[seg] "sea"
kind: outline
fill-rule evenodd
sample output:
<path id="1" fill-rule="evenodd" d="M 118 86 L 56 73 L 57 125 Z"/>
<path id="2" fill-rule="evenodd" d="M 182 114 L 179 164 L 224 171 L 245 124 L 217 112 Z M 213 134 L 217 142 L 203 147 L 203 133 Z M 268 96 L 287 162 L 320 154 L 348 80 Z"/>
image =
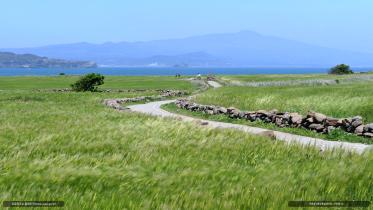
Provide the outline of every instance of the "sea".
<path id="1" fill-rule="evenodd" d="M 54 76 L 63 73 L 66 75 L 81 75 L 89 73 L 99 73 L 105 75 L 142 76 L 148 76 L 152 75 L 159 76 L 170 76 L 178 74 L 183 75 L 195 75 L 199 74 L 204 75 L 245 75 L 268 74 L 308 74 L 327 73 L 329 68 L 303 68 L 301 67 L 297 68 L 293 67 L 289 68 L 281 67 L 267 67 L 227 68 L 210 68 L 205 67 L 201 68 L 194 67 L 189 68 L 177 67 L 99 67 L 97 68 L 72 68 L 68 69 L 60 68 L 0 68 L 0 76 Z M 368 71 L 373 70 L 373 66 L 372 68 L 353 68 L 354 71 Z"/>

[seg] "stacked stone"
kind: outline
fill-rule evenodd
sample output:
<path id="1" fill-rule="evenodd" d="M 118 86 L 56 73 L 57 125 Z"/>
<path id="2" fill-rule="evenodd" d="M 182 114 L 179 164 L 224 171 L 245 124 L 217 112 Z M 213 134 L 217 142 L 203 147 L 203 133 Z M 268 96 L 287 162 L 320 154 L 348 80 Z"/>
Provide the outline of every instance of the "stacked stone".
<path id="1" fill-rule="evenodd" d="M 158 90 L 160 91 L 160 95 L 164 97 L 179 96 L 187 95 L 188 93 L 184 91 L 174 90 Z"/>
<path id="2" fill-rule="evenodd" d="M 311 111 L 304 117 L 298 113 L 280 112 L 276 109 L 269 111 L 264 110 L 252 111 L 242 111 L 236 108 L 232 107 L 227 108 L 213 105 L 201 105 L 185 99 L 176 100 L 176 106 L 188 110 L 202 112 L 211 115 L 223 114 L 227 115 L 231 118 L 240 119 L 245 119 L 251 121 L 259 120 L 268 123 L 273 123 L 280 127 L 300 127 L 322 133 L 329 133 L 335 129 L 339 128 L 347 132 L 366 137 L 373 138 L 373 123 L 371 124 L 364 125 L 362 117 L 358 116 L 340 119 L 329 117 L 323 114 Z"/>

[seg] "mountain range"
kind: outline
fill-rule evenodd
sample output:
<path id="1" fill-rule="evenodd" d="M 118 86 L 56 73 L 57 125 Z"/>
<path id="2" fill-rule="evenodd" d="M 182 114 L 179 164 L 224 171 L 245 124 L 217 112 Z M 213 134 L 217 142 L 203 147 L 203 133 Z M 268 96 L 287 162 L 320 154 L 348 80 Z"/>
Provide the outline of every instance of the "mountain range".
<path id="1" fill-rule="evenodd" d="M 249 31 L 242 31 L 237 33 L 215 34 L 176 39 L 161 40 L 137 42 L 123 42 L 115 43 L 109 42 L 101 44 L 81 43 L 65 44 L 31 48 L 2 49 L 1 51 L 8 51 L 18 53 L 30 53 L 42 56 L 46 56 L 54 58 L 76 60 L 88 60 L 93 61 L 102 66 L 187 66 L 210 67 L 237 67 L 260 66 L 269 67 L 273 66 L 282 67 L 326 67 L 342 63 L 346 63 L 352 66 L 367 67 L 373 66 L 373 54 L 323 47 L 314 45 L 272 36 L 268 36 Z"/>

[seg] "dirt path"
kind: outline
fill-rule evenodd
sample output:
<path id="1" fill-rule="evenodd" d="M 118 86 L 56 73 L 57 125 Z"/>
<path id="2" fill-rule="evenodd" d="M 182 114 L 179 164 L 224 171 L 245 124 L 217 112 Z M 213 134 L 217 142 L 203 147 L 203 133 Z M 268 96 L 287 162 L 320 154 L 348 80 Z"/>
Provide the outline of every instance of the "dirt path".
<path id="1" fill-rule="evenodd" d="M 187 116 L 171 113 L 160 108 L 162 105 L 174 102 L 174 100 L 168 100 L 166 101 L 161 101 L 153 102 L 145 104 L 141 104 L 128 106 L 129 109 L 133 111 L 160 117 L 171 117 L 190 122 L 193 121 L 198 123 L 201 125 L 208 126 L 213 128 L 217 128 L 234 129 L 257 135 L 271 136 L 273 138 L 277 140 L 283 141 L 289 144 L 295 143 L 300 144 L 304 146 L 315 146 L 321 150 L 332 149 L 336 149 L 341 148 L 348 151 L 352 151 L 361 154 L 365 151 L 371 149 L 373 146 L 357 143 L 340 142 L 336 141 L 330 141 L 314 138 L 296 135 L 277 131 L 273 131 L 265 129 L 236 124 L 220 122 L 205 120 L 198 119 Z"/>
<path id="2" fill-rule="evenodd" d="M 207 81 L 208 84 L 214 88 L 218 88 L 223 86 L 219 83 L 215 81 Z"/>

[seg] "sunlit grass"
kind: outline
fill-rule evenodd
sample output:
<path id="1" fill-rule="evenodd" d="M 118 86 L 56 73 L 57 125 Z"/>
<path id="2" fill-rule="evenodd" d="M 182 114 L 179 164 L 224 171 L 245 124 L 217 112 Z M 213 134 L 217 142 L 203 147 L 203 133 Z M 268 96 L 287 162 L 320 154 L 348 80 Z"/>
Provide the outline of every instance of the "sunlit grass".
<path id="1" fill-rule="evenodd" d="M 232 106 L 244 110 L 252 111 L 264 109 L 270 110 L 275 109 L 282 111 L 306 113 L 311 110 L 323 113 L 330 116 L 342 118 L 343 117 L 352 117 L 358 115 L 362 116 L 366 122 L 373 122 L 373 82 L 366 82 L 364 83 L 344 84 L 324 86 L 295 86 L 273 87 L 227 87 L 210 90 L 196 97 L 196 101 L 205 104 L 211 104 L 225 106 Z"/>
<path id="2" fill-rule="evenodd" d="M 204 128 L 197 125 L 170 119 L 164 119 L 128 112 L 119 112 L 101 105 L 102 99 L 111 98 L 133 97 L 145 93 L 76 93 L 40 92 L 29 90 L 32 81 L 23 88 L 23 82 L 14 85 L 21 90 L 5 90 L 0 92 L 0 200 L 63 200 L 66 204 L 66 209 L 287 209 L 287 200 L 372 200 L 373 157 L 372 153 L 363 155 L 349 154 L 338 151 L 321 153 L 316 149 L 291 146 L 262 137 L 255 136 L 232 130 L 217 130 Z M 171 89 L 180 89 L 178 84 Z M 52 84 L 44 87 L 55 88 Z M 35 83 L 31 88 L 39 88 Z M 144 94 L 153 94 L 153 90 Z"/>
<path id="3" fill-rule="evenodd" d="M 100 86 L 101 89 L 177 89 L 194 90 L 196 87 L 189 82 L 184 80 L 169 76 L 148 76 L 144 77 L 138 76 L 105 76 L 104 85 Z M 34 89 L 43 89 L 66 88 L 70 88 L 70 84 L 74 83 L 80 76 L 29 76 L 25 77 L 21 76 L 12 76 L 10 77 L 0 77 L 0 90 L 21 89 L 25 90 Z"/>

